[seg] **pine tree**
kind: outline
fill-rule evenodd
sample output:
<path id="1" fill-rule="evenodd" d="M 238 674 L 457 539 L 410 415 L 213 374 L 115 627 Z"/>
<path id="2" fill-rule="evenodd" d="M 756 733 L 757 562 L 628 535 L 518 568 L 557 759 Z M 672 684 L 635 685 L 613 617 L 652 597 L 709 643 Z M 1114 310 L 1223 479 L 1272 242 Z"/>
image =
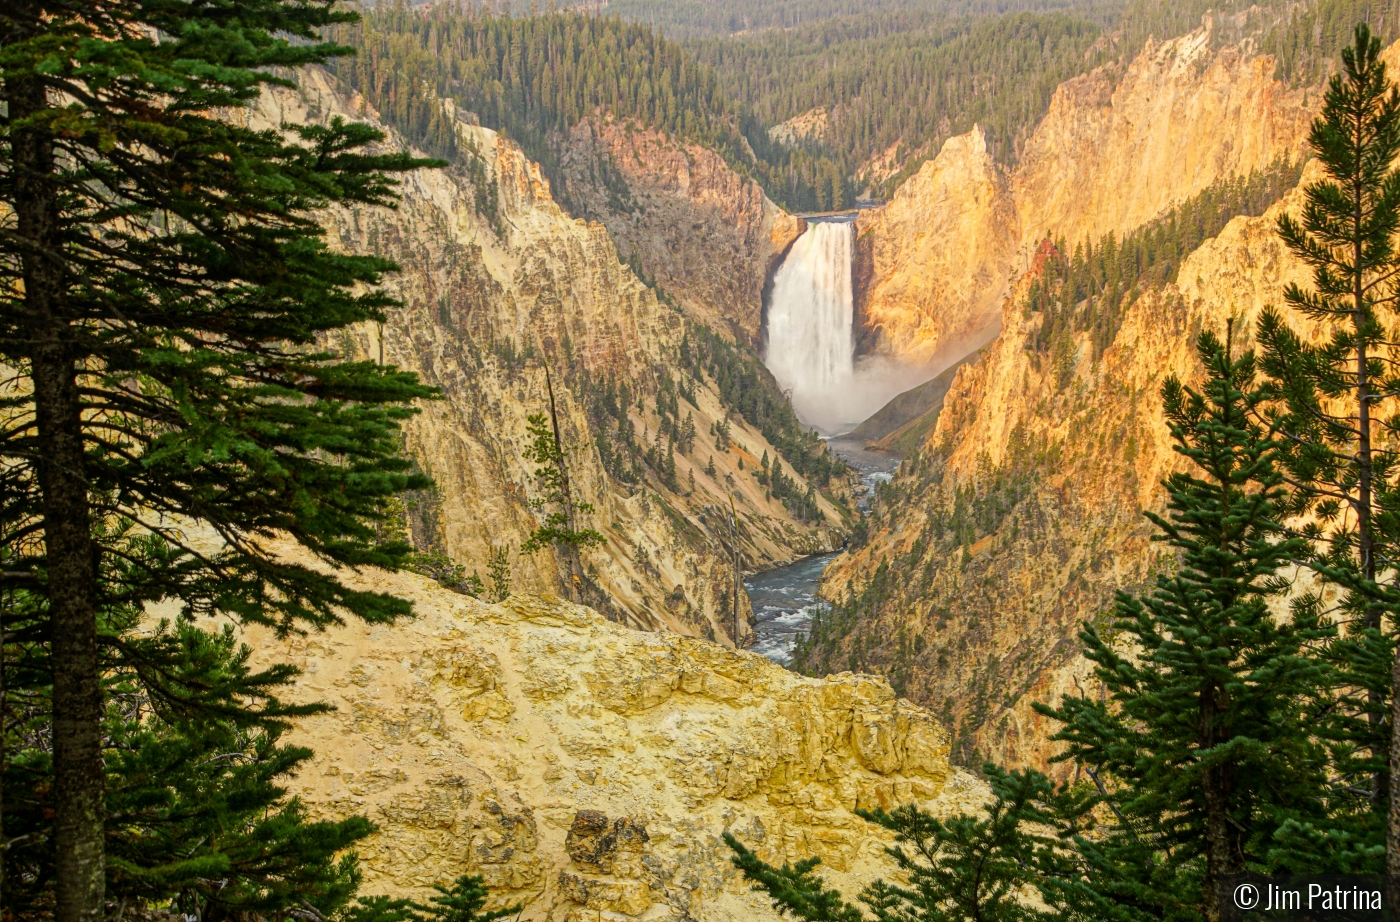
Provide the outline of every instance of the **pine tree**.
<path id="1" fill-rule="evenodd" d="M 1274 837 L 1286 821 L 1326 822 L 1327 754 L 1312 729 L 1324 706 L 1331 678 L 1325 663 L 1308 649 L 1330 634 L 1307 610 L 1277 622 L 1268 601 L 1288 589 L 1278 572 L 1307 552 L 1304 540 L 1286 534 L 1278 522 L 1287 497 L 1277 465 L 1278 443 L 1255 422 L 1268 393 L 1254 385 L 1255 361 L 1252 353 L 1235 358 L 1208 332 L 1197 347 L 1209 375 L 1201 394 L 1170 380 L 1163 386 L 1163 402 L 1175 448 L 1195 469 L 1167 477 L 1168 516 L 1147 515 L 1180 558 L 1176 572 L 1159 576 L 1152 591 L 1141 596 L 1119 594 L 1109 631 L 1087 624 L 1080 637 L 1106 695 L 1067 696 L 1058 707 L 1037 709 L 1065 725 L 1052 739 L 1068 744 L 1062 757 L 1088 769 L 1119 822 L 1092 841 L 1081 840 L 1098 865 L 1083 886 L 1125 904 L 1160 905 L 1213 920 L 1220 918 L 1219 887 L 1226 876 L 1278 866 Z"/>
<path id="2" fill-rule="evenodd" d="M 1284 300 L 1332 335 L 1316 346 L 1294 332 L 1276 311 L 1264 312 L 1257 331 L 1265 352 L 1262 367 L 1274 380 L 1281 405 L 1276 424 L 1288 437 L 1285 465 L 1299 486 L 1289 511 L 1309 521 L 1303 532 L 1318 550 L 1310 565 L 1327 581 L 1343 588 L 1342 617 L 1358 623 L 1334 649 L 1343 663 L 1341 702 L 1331 721 L 1331 735 L 1349 739 L 1357 757 L 1343 758 L 1338 767 L 1352 788 L 1369 787 L 1370 807 L 1386 818 L 1386 869 L 1391 880 L 1400 880 L 1400 798 L 1389 797 L 1389 779 L 1400 773 L 1400 736 L 1390 731 L 1400 713 L 1400 661 L 1392 638 L 1384 635 L 1384 613 L 1400 610 L 1400 593 L 1377 579 L 1400 548 L 1400 478 L 1396 452 L 1383 446 L 1382 429 L 1394 433 L 1398 371 L 1387 349 L 1393 340 L 1379 311 L 1393 300 L 1393 278 L 1400 265 L 1393 241 L 1400 226 L 1400 172 L 1392 167 L 1400 149 L 1400 97 L 1380 58 L 1380 42 L 1363 23 L 1355 28 L 1353 45 L 1342 52 L 1343 69 L 1329 82 L 1322 113 L 1312 126 L 1309 142 L 1327 177 L 1308 186 L 1302 218 L 1280 217 L 1277 230 L 1288 247 L 1313 270 L 1313 290 L 1290 284 Z"/>
<path id="3" fill-rule="evenodd" d="M 877 920 L 906 920 L 910 922 L 1030 922 L 1051 917 L 1052 913 L 1026 899 L 1039 871 L 1056 861 L 1057 842 L 1033 829 L 1053 823 L 1054 792 L 1047 778 L 1034 770 L 1006 772 L 990 764 L 984 766 L 993 794 L 985 812 L 940 820 L 914 805 L 904 805 L 892 811 L 858 811 L 862 817 L 893 832 L 896 844 L 886 850 L 904 878 L 898 883 L 875 881 L 865 887 L 859 897 Z M 810 922 L 862 922 L 867 916 L 826 885 L 814 871 L 820 860 L 811 859 L 778 868 L 763 862 L 730 833 L 723 837 L 735 854 L 732 861 L 753 884 L 772 898 L 775 909 Z"/>
<path id="4" fill-rule="evenodd" d="M 5 54 L 0 58 L 0 205 L 14 222 L 0 240 L 0 361 L 17 371 L 3 404 L 6 486 L 19 494 L 3 527 L 17 554 L 5 578 L 28 581 L 41 598 L 51 661 L 55 919 L 90 922 L 104 912 L 103 645 L 134 656 L 129 645 L 101 636 L 100 613 L 106 605 L 176 600 L 189 616 L 215 612 L 280 628 L 336 623 L 344 613 L 386 622 L 410 610 L 402 600 L 347 589 L 328 571 L 273 557 L 263 538 L 284 535 L 331 564 L 396 567 L 409 548 L 376 543 L 373 523 L 392 494 L 427 485 L 397 454 L 409 402 L 431 394 L 410 375 L 369 363 L 340 362 L 321 345 L 331 331 L 383 318 L 392 301 L 375 287 L 392 262 L 330 252 L 312 212 L 335 203 L 386 205 L 394 201 L 391 173 L 424 164 L 406 155 L 367 156 L 360 148 L 382 137 L 368 126 L 342 122 L 263 132 L 215 114 L 249 107 L 266 86 L 290 86 L 293 69 L 326 61 L 346 50 L 321 39 L 321 30 L 356 18 L 329 0 L 264 0 L 196 6 L 139 0 L 77 5 L 14 0 L 0 14 Z M 121 568 L 108 566 L 125 523 L 133 523 L 161 546 Z M 215 536 L 217 547 L 190 544 L 193 534 Z"/>
<path id="5" fill-rule="evenodd" d="M 689 454 L 693 447 L 697 434 L 697 429 L 694 422 L 692 413 L 688 412 L 679 432 L 678 443 L 683 454 Z"/>
<path id="6" fill-rule="evenodd" d="M 518 916 L 522 908 L 519 904 L 490 911 L 484 909 L 489 894 L 480 876 L 462 875 L 451 887 L 435 886 L 436 894 L 430 898 L 425 914 L 427 922 L 491 922 L 511 916 Z"/>
<path id="7" fill-rule="evenodd" d="M 324 915 L 334 913 L 352 893 L 359 877 L 351 847 L 374 829 L 363 817 L 313 822 L 299 802 L 287 797 L 280 780 L 303 765 L 311 752 L 280 742 L 291 720 L 328 710 L 320 705 L 288 705 L 277 698 L 297 672 L 284 665 L 251 670 L 248 648 L 237 643 L 231 627 L 209 632 L 182 620 L 151 628 L 139 607 L 113 605 L 97 612 L 103 651 L 106 898 L 118 906 L 172 905 L 187 916 L 206 918 L 250 913 L 272 915 L 309 904 Z M 3 782 L 4 874 L 0 902 L 7 914 L 24 919 L 53 911 L 55 856 L 49 842 L 54 794 L 52 756 L 46 741 L 51 729 L 52 651 L 36 630 L 48 621 L 44 596 L 32 588 L 12 587 L 4 596 L 5 633 L 0 652 L 0 775 Z M 103 536 L 129 562 L 163 552 L 158 542 L 128 529 L 125 536 Z M 103 567 L 125 565 L 108 558 Z"/>
<path id="8" fill-rule="evenodd" d="M 490 583 L 489 601 L 496 603 L 505 601 L 511 595 L 511 576 L 509 560 L 509 546 L 493 547 L 490 553 L 488 576 Z"/>
<path id="9" fill-rule="evenodd" d="M 436 893 L 426 905 L 409 899 L 377 896 L 362 898 L 341 916 L 342 922 L 487 922 L 519 915 L 522 907 L 517 905 L 491 910 L 485 910 L 488 894 L 480 876 L 463 875 L 451 887 L 435 886 Z"/>
<path id="10" fill-rule="evenodd" d="M 580 549 L 603 543 L 603 536 L 594 529 L 580 527 L 579 517 L 593 513 L 593 505 L 574 498 L 569 469 L 569 450 L 563 440 L 549 370 L 545 367 L 550 416 L 533 414 L 526 418 L 530 441 L 524 453 L 525 458 L 536 465 L 535 476 L 541 494 L 530 503 L 537 508 L 553 507 L 526 540 L 521 549 L 523 553 L 534 553 L 550 546 L 563 556 L 566 564 L 565 591 L 574 601 L 582 601 L 584 586 Z"/>
<path id="11" fill-rule="evenodd" d="M 715 422 L 715 430 L 716 436 L 715 445 L 716 449 L 722 452 L 728 452 L 731 441 L 731 426 L 727 416 Z"/>

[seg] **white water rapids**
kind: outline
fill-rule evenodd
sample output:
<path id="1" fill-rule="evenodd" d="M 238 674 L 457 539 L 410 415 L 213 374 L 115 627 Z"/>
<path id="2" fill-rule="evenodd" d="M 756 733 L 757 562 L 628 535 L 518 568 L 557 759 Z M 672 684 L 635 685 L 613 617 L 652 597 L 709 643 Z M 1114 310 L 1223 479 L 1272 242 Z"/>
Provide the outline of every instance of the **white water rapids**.
<path id="1" fill-rule="evenodd" d="M 852 287 L 852 261 L 856 227 L 851 219 L 811 219 L 807 230 L 793 245 L 774 277 L 767 314 L 765 364 L 789 396 L 800 419 L 829 435 L 849 431 L 899 393 L 932 377 L 935 371 L 901 365 L 882 358 L 870 357 L 857 362 L 854 353 L 854 303 Z"/>

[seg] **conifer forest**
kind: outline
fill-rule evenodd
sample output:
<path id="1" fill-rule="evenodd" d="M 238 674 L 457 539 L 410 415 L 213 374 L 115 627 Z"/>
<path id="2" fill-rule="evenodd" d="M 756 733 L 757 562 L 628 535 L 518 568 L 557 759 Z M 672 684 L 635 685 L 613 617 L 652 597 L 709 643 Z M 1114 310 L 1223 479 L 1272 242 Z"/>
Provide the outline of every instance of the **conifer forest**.
<path id="1" fill-rule="evenodd" d="M 1400 916 L 1400 0 L 558 0 L 8 0 L 0 5 L 0 922 L 1171 922 Z"/>

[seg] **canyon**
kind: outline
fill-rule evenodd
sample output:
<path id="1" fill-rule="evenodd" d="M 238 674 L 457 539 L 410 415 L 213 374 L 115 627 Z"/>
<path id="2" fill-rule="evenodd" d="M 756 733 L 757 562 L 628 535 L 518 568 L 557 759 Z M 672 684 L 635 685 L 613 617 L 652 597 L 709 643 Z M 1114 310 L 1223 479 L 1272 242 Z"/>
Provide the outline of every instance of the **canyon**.
<path id="1" fill-rule="evenodd" d="M 1083 623 L 1103 623 L 1116 591 L 1138 591 L 1173 562 L 1141 511 L 1163 509 L 1162 478 L 1179 466 L 1161 413 L 1159 387 L 1171 375 L 1191 386 L 1202 374 L 1193 343 L 1204 328 L 1223 336 L 1231 322 L 1237 352 L 1252 347 L 1254 321 L 1265 306 L 1279 307 L 1286 284 L 1310 285 L 1310 276 L 1276 237 L 1277 217 L 1302 208 L 1302 187 L 1320 175 L 1309 163 L 1299 184 L 1260 217 L 1239 216 L 1183 259 L 1171 282 L 1146 288 L 1131 302 L 1111 343 L 1099 355 L 1091 336 L 1081 330 L 1053 357 L 1037 337 L 1047 317 L 1031 308 L 1027 293 L 1054 254 L 1046 236 L 1068 241 L 1125 233 L 1218 180 L 1262 169 L 1278 158 L 1305 155 L 1303 140 L 1320 93 L 1273 82 L 1271 62 L 1235 45 L 1212 49 L 1210 21 L 1199 32 L 1146 49 L 1120 76 L 1104 69 L 1062 86 L 1015 172 L 1001 175 L 980 155 L 977 135 L 953 140 L 883 209 L 861 215 L 865 314 L 886 347 L 934 357 L 949 342 L 972 337 L 992 304 L 997 335 L 981 356 L 958 369 L 925 441 L 906 458 L 872 518 L 869 543 L 838 560 L 824 575 L 826 597 L 857 600 L 866 614 L 809 668 L 870 670 L 889 675 L 899 692 L 935 710 L 950 730 L 955 761 L 1050 766 L 1052 726 L 1031 707 L 1093 684 L 1076 636 Z M 924 205 L 994 248 L 954 247 L 948 235 L 907 244 Z M 930 299 L 921 311 L 907 307 L 921 296 Z M 922 254 L 936 249 L 952 266 Z M 1393 69 L 1400 47 L 1384 52 Z"/>
<path id="2" fill-rule="evenodd" d="M 0 702 L 8 841 L 22 846 L 0 865 L 19 922 L 48 913 L 219 920 L 230 913 L 304 917 L 306 922 L 767 922 L 875 916 L 1220 916 L 1218 884 L 1243 870 L 1358 869 L 1398 857 L 1381 843 L 1383 699 L 1375 647 L 1352 643 L 1357 620 L 1383 648 L 1383 605 L 1307 557 L 1307 540 L 1273 542 L 1297 525 L 1345 529 L 1328 494 L 1271 507 L 1274 458 L 1254 453 L 1253 421 L 1304 452 L 1355 435 L 1359 566 L 1368 567 L 1367 353 L 1357 345 L 1356 427 L 1333 425 L 1309 392 L 1267 390 L 1242 431 L 1175 399 L 1219 357 L 1200 344 L 1208 331 L 1242 353 L 1315 276 L 1282 239 L 1320 264 L 1288 220 L 1304 214 L 1311 234 L 1327 192 L 1308 140 L 1343 122 L 1339 89 L 1320 120 L 1332 28 L 1359 8 L 1286 3 L 1236 14 L 1200 14 L 1204 6 L 861 10 L 789 34 L 680 41 L 615 11 L 425 3 L 258 13 L 264 24 L 162 26 L 171 11 L 66 32 L 75 60 L 54 64 L 47 21 L 29 16 L 40 55 L 2 69 L 26 112 L 9 143 L 14 226 L 7 394 L 14 490 Z M 1235 480 L 1175 478 L 1222 431 L 1255 466 Z M 45 222 L 60 214 L 88 263 L 72 262 Z M 1285 321 L 1315 344 L 1324 328 L 1294 312 Z M 1368 336 L 1363 303 L 1332 312 Z M 1359 222 L 1367 206 L 1348 201 L 1331 218 Z M 1379 453 L 1394 448 L 1400 423 L 1382 423 Z"/>
<path id="3" fill-rule="evenodd" d="M 416 547 L 436 551 L 484 577 L 493 554 L 507 554 L 515 590 L 553 590 L 560 585 L 561 564 L 552 553 L 518 553 L 537 523 L 534 467 L 525 457 L 529 415 L 549 412 L 552 388 L 575 491 L 594 507 L 580 525 L 598 530 L 605 543 L 582 554 L 590 600 L 618 621 L 643 630 L 666 630 L 733 643 L 751 636 L 747 599 L 736 587 L 735 563 L 752 570 L 838 547 L 848 526 L 850 481 L 838 478 L 818 491 L 795 470 L 787 471 L 820 510 L 815 520 L 801 521 L 752 478 L 761 458 L 782 455 L 757 427 L 724 401 L 712 377 L 678 378 L 680 350 L 698 347 L 695 314 L 662 299 L 622 261 L 606 226 L 570 216 L 555 202 L 539 168 L 511 143 L 444 103 L 457 121 L 466 167 L 418 171 L 405 178 L 398 210 L 339 210 L 325 216 L 334 247 L 391 255 L 401 266 L 388 288 L 402 303 L 382 325 L 365 325 L 330 345 L 346 354 L 412 369 L 443 393 L 406 426 L 407 451 L 437 485 L 428 495 L 410 498 L 405 524 Z M 305 72 L 298 90 L 266 94 L 256 117 L 268 125 L 341 116 L 374 119 L 362 99 L 351 98 L 322 70 Z M 599 445 L 616 447 L 630 435 L 671 477 L 606 469 Z M 768 246 L 778 228 L 797 225 L 730 172 L 716 181 L 747 197 Z M 687 417 L 693 438 L 677 452 L 675 432 Z M 756 269 L 751 292 L 755 321 L 763 274 Z M 663 392 L 678 404 L 666 421 L 660 413 Z M 713 432 L 722 423 L 729 433 L 721 448 Z M 600 410 L 610 387 L 614 396 L 608 413 Z"/>
<path id="4" fill-rule="evenodd" d="M 727 829 L 776 862 L 819 855 L 832 882 L 845 886 L 888 872 L 888 841 L 854 811 L 915 801 L 940 814 L 976 809 L 987 791 L 960 767 L 984 758 L 1045 767 L 1054 750 L 1032 705 L 1090 681 L 1074 635 L 1084 621 L 1101 617 L 1115 590 L 1138 588 L 1169 563 L 1140 512 L 1161 507 L 1160 480 L 1175 464 L 1156 394 L 1168 374 L 1196 381 L 1195 334 L 1235 318 L 1242 348 L 1252 320 L 1288 280 L 1305 280 L 1272 231 L 1278 213 L 1300 206 L 1296 189 L 1259 217 L 1238 217 L 1184 260 L 1174 282 L 1140 292 L 1101 355 L 1082 332 L 1059 363 L 1034 344 L 1043 318 L 1026 300 L 1056 241 L 1121 237 L 1216 183 L 1301 157 L 1317 93 L 1275 81 L 1271 60 L 1203 28 L 1063 84 L 1012 170 L 993 163 L 980 129 L 952 139 L 883 205 L 860 211 L 848 232 L 849 296 L 828 305 L 848 335 L 844 362 L 879 356 L 916 369 L 937 388 L 906 399 L 917 417 L 881 432 L 882 446 L 908 455 L 863 522 L 850 472 L 818 482 L 782 459 L 795 443 L 826 453 L 805 425 L 779 433 L 726 397 L 724 362 L 736 362 L 815 423 L 779 357 L 793 343 L 773 340 L 790 306 L 773 301 L 809 241 L 837 232 L 782 210 L 713 151 L 603 116 L 581 120 L 561 142 L 566 208 L 521 149 L 442 99 L 464 154 L 454 166 L 407 176 L 399 211 L 326 213 L 334 246 L 393 255 L 404 269 L 390 283 L 403 306 L 332 345 L 351 355 L 414 370 L 443 391 L 407 426 L 406 448 L 437 488 L 408 500 L 403 523 L 414 544 L 483 573 L 494 553 L 510 555 L 511 594 L 491 605 L 416 574 L 356 573 L 354 582 L 414 600 L 417 618 L 394 628 L 356 626 L 289 640 L 249 633 L 259 653 L 303 668 L 302 694 L 337 706 L 295 731 L 318 755 L 292 786 L 318 816 L 362 812 L 381 825 L 362 850 L 367 891 L 419 896 L 461 870 L 484 875 L 497 906 L 523 902 L 527 919 L 576 922 L 777 918 L 737 877 L 718 835 Z M 869 598 L 866 614 L 805 677 L 738 648 L 754 640 L 740 575 L 842 547 L 859 539 L 824 575 L 828 599 Z M 530 421 L 553 403 L 598 546 L 582 553 L 586 585 L 570 585 L 555 555 L 517 553 L 539 520 L 540 497 L 526 452 Z M 296 90 L 269 94 L 260 116 L 268 123 L 375 114 L 317 71 Z M 815 505 L 811 515 L 764 483 L 773 464 Z M 618 467 L 632 438 L 651 460 Z"/>

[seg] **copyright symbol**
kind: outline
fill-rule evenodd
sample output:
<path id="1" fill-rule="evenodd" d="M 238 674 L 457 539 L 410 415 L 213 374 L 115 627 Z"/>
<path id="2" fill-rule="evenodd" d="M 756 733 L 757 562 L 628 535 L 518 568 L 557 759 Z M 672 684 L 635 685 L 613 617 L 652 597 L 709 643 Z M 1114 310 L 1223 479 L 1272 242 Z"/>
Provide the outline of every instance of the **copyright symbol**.
<path id="1" fill-rule="evenodd" d="M 1257 887 L 1249 883 L 1244 883 L 1237 886 L 1234 891 L 1234 903 L 1240 910 L 1251 910 L 1257 906 L 1260 895 Z"/>

